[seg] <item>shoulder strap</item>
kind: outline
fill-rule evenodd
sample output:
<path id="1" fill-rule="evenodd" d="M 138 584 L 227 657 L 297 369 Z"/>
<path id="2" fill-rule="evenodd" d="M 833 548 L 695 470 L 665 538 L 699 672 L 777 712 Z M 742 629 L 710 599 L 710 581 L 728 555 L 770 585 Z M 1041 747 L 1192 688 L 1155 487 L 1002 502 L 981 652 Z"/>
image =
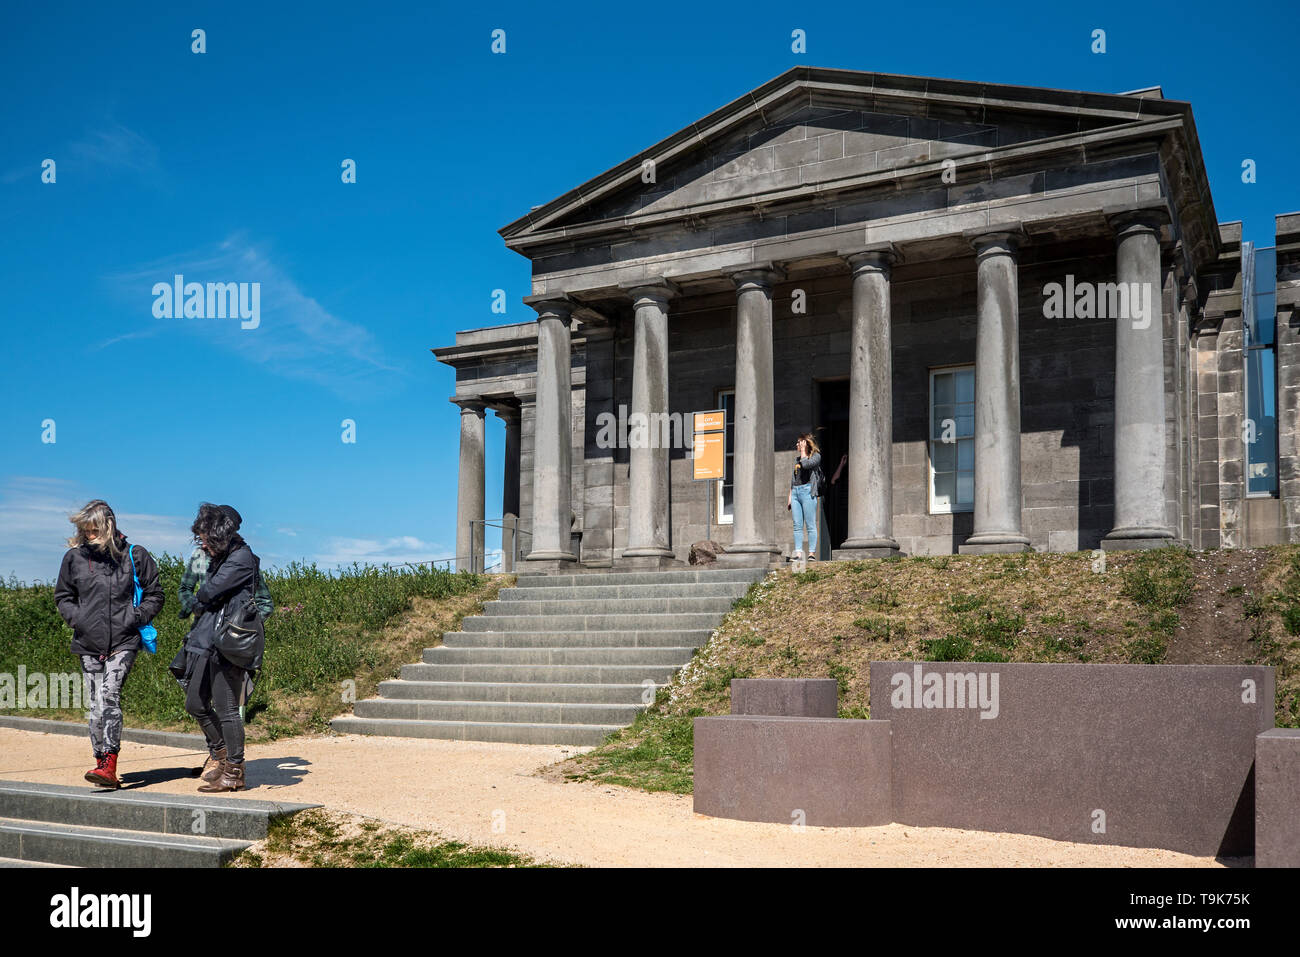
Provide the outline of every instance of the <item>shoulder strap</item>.
<path id="1" fill-rule="evenodd" d="M 128 554 L 132 569 L 133 577 L 133 582 L 137 587 L 139 584 L 133 556 L 134 545 L 131 545 L 129 549 Z"/>

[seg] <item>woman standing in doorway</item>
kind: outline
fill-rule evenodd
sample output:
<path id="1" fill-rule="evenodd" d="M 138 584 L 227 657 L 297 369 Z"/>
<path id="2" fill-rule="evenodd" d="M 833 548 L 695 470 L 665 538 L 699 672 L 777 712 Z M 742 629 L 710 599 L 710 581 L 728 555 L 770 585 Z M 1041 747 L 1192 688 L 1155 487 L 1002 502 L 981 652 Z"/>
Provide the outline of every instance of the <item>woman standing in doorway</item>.
<path id="1" fill-rule="evenodd" d="M 791 486 L 788 498 L 788 509 L 793 513 L 794 549 L 791 561 L 800 561 L 804 558 L 803 541 L 805 528 L 808 536 L 808 560 L 818 561 L 818 502 L 825 481 L 822 474 L 820 449 L 811 433 L 804 433 L 796 441 L 796 457 L 791 478 Z"/>
<path id="2" fill-rule="evenodd" d="M 93 500 L 68 518 L 76 530 L 63 557 L 54 594 L 59 613 L 73 629 L 72 652 L 79 656 L 84 674 L 90 736 L 97 767 L 85 773 L 86 781 L 113 790 L 122 786 L 116 774 L 123 722 L 121 704 L 122 687 L 142 646 L 141 631 L 163 608 L 164 596 L 154 559 L 143 547 L 130 545 L 117 527 L 114 512 L 104 500 Z M 134 603 L 136 579 L 142 590 L 139 606 Z"/>

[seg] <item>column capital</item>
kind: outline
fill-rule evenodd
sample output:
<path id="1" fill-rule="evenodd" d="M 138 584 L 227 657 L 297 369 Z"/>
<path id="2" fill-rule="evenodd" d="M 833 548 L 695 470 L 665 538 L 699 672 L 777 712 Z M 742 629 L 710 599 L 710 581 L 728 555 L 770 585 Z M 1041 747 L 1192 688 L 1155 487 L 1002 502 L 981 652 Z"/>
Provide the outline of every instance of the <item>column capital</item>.
<path id="1" fill-rule="evenodd" d="M 492 410 L 497 418 L 504 420 L 508 423 L 517 422 L 521 419 L 522 411 L 519 407 L 513 406 L 495 406 Z"/>
<path id="2" fill-rule="evenodd" d="M 723 270 L 725 275 L 733 281 L 738 291 L 755 288 L 770 290 L 773 285 L 785 278 L 785 271 L 769 261 Z"/>
<path id="3" fill-rule="evenodd" d="M 860 246 L 850 247 L 838 250 L 836 255 L 847 262 L 855 274 L 861 269 L 870 269 L 887 272 L 893 264 L 905 261 L 902 253 L 893 242 L 880 242 Z"/>
<path id="4" fill-rule="evenodd" d="M 1161 227 L 1172 221 L 1166 207 L 1161 204 L 1135 207 L 1130 206 L 1108 207 L 1102 210 L 1107 222 L 1119 239 L 1132 234 L 1148 233 L 1159 234 Z"/>
<path id="5" fill-rule="evenodd" d="M 565 293 L 527 296 L 523 298 L 523 302 L 535 310 L 538 314 L 538 320 L 553 318 L 567 322 L 577 307 L 576 303 Z"/>
<path id="6" fill-rule="evenodd" d="M 486 403 L 482 398 L 473 396 L 467 397 L 461 397 L 453 396 L 448 400 L 459 407 L 462 415 L 469 413 L 474 413 L 480 416 L 484 415 L 486 408 Z"/>
<path id="7" fill-rule="evenodd" d="M 619 283 L 619 289 L 629 297 L 635 306 L 642 300 L 648 300 L 661 305 L 665 304 L 670 299 L 680 295 L 680 289 L 676 284 L 664 278 L 660 277 L 638 282 L 624 283 Z"/>
<path id="8" fill-rule="evenodd" d="M 962 235 L 972 246 L 976 252 L 977 259 L 989 255 L 1016 255 L 1027 237 L 1024 228 L 1018 223 L 1008 223 L 962 231 Z"/>

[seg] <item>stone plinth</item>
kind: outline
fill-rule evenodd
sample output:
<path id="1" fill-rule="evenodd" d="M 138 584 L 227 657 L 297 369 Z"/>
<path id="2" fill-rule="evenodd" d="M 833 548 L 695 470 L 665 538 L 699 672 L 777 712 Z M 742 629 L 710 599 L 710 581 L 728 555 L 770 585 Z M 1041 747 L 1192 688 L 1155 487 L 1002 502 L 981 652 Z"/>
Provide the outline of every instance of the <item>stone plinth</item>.
<path id="1" fill-rule="evenodd" d="M 694 724 L 695 769 L 694 809 L 696 813 L 741 820 L 814 826 L 877 826 L 891 822 L 890 722 L 848 719 L 737 715 L 696 718 Z"/>
<path id="2" fill-rule="evenodd" d="M 838 682 L 833 679 L 733 679 L 731 683 L 731 714 L 833 718 L 838 716 Z"/>

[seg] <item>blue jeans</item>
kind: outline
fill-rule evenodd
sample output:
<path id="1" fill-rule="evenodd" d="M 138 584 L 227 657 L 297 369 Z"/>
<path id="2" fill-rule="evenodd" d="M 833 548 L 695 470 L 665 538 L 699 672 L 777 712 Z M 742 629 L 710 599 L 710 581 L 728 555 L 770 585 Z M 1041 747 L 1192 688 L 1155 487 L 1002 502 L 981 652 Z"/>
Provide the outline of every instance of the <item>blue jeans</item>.
<path id="1" fill-rule="evenodd" d="M 794 545 L 795 551 L 802 551 L 803 532 L 806 525 L 810 544 L 804 555 L 816 555 L 817 548 L 818 529 L 816 499 L 812 497 L 810 484 L 794 485 L 791 498 L 791 510 L 793 519 Z"/>

